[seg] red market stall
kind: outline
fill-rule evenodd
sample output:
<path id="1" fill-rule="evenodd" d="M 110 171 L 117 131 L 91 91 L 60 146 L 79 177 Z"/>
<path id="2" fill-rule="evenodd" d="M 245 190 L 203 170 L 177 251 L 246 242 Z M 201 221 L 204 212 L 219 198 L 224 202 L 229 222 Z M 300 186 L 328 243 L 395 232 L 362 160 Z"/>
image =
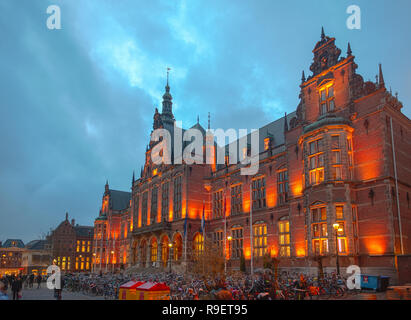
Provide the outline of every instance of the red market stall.
<path id="1" fill-rule="evenodd" d="M 147 282 L 136 288 L 137 301 L 138 300 L 169 300 L 170 298 L 170 289 L 166 284 L 162 283 Z"/>
<path id="2" fill-rule="evenodd" d="M 143 284 L 145 283 L 141 281 L 130 281 L 120 286 L 119 291 L 119 300 L 137 300 L 137 296 L 136 289 L 137 288 Z"/>

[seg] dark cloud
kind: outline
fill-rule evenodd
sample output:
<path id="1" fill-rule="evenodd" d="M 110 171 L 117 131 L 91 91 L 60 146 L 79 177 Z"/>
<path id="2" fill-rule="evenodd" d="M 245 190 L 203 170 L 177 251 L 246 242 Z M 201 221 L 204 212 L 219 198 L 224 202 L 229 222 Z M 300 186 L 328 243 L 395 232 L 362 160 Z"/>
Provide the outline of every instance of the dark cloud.
<path id="1" fill-rule="evenodd" d="M 404 113 L 410 116 L 410 62 L 404 55 L 411 50 L 407 32 L 411 28 L 407 14 L 410 8 L 409 0 L 399 0 L 392 4 L 384 1 L 361 1 L 363 27 L 361 31 L 350 31 L 345 27 L 346 9 L 353 1 L 274 1 L 270 0 L 250 1 L 90 1 L 3 0 L 0 4 L 0 149 L 0 239 L 18 237 L 28 241 L 56 226 L 63 218 L 66 211 L 80 223 L 91 225 L 98 211 L 105 180 L 109 179 L 112 188 L 129 190 L 133 168 L 138 175 L 151 128 L 154 106 L 160 106 L 165 83 L 165 67 L 172 67 L 170 80 L 176 118 L 182 120 L 185 127 L 191 126 L 199 114 L 201 123 L 206 127 L 207 113 L 211 111 L 213 127 L 257 128 L 296 108 L 302 69 L 308 76 L 314 44 L 319 40 L 321 25 L 325 26 L 326 34 L 337 37 L 337 44 L 345 53 L 346 43 L 350 41 L 364 79 L 374 79 L 378 63 L 382 61 L 387 85 L 397 91 L 405 106 Z M 51 31 L 46 28 L 46 9 L 49 4 L 60 4 L 62 11 L 62 30 Z"/>

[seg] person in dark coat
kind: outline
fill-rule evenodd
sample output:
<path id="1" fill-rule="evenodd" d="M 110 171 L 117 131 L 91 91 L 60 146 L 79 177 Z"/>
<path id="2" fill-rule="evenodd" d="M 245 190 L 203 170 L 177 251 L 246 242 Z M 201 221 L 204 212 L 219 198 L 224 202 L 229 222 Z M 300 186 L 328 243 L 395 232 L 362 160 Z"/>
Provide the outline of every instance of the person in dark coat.
<path id="1" fill-rule="evenodd" d="M 41 284 L 42 280 L 42 277 L 39 273 L 37 277 L 36 276 L 37 285 L 37 289 L 40 289 Z"/>
<path id="2" fill-rule="evenodd" d="M 21 276 L 16 276 L 18 277 L 15 277 L 12 283 L 11 288 L 13 295 L 13 300 L 19 300 L 19 292 L 21 291 L 22 287 L 22 281 L 20 277 Z"/>
<path id="3" fill-rule="evenodd" d="M 29 281 L 29 288 L 33 288 L 33 285 L 35 276 L 32 272 L 32 274 L 30 274 Z"/>

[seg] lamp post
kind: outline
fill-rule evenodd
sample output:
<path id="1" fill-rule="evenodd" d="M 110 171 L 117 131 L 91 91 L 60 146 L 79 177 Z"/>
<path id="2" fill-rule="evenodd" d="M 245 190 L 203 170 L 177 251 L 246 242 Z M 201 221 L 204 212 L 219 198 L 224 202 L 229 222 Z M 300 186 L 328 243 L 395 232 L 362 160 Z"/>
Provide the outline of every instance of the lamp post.
<path id="1" fill-rule="evenodd" d="M 112 273 L 114 273 L 114 253 L 116 252 L 112 251 L 111 250 L 112 258 L 111 260 L 112 264 Z"/>
<path id="2" fill-rule="evenodd" d="M 171 256 L 171 252 L 173 245 L 174 244 L 170 243 L 168 244 L 169 248 L 169 273 L 171 273 L 171 265 L 172 261 Z"/>
<path id="3" fill-rule="evenodd" d="M 96 259 L 96 253 L 93 253 L 93 260 L 92 269 L 92 273 L 95 273 L 95 269 Z"/>
<path id="4" fill-rule="evenodd" d="M 229 265 L 231 269 L 231 243 L 232 237 L 230 236 L 227 237 L 228 243 L 228 255 Z"/>
<path id="5" fill-rule="evenodd" d="M 337 275 L 340 275 L 339 257 L 338 239 L 338 232 L 341 232 L 342 230 L 342 229 L 338 223 L 332 224 L 335 231 L 335 235 L 336 253 L 336 261 Z"/>

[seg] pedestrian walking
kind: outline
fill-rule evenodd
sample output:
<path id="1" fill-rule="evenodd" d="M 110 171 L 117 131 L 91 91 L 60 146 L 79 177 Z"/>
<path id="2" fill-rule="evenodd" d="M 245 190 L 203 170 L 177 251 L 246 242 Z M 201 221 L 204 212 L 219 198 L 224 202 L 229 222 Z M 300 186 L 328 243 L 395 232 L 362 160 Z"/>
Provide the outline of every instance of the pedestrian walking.
<path id="1" fill-rule="evenodd" d="M 22 285 L 22 281 L 20 277 L 21 276 L 16 276 L 18 277 L 15 277 L 12 283 L 11 287 L 13 295 L 13 300 L 19 300 L 21 296 Z"/>
<path id="2" fill-rule="evenodd" d="M 36 276 L 37 285 L 37 289 L 40 289 L 42 280 L 42 277 L 39 273 L 37 277 Z"/>

